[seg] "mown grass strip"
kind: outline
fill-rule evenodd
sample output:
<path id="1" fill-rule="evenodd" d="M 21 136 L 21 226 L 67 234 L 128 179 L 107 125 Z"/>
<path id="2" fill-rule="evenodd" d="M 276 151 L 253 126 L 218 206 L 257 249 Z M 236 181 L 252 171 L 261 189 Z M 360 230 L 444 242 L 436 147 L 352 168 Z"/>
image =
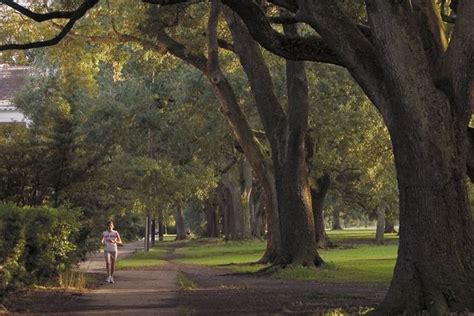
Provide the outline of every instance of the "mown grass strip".
<path id="1" fill-rule="evenodd" d="M 391 241 L 388 245 L 381 246 L 369 243 L 374 239 L 374 230 L 352 230 L 329 232 L 330 237 L 341 247 L 319 251 L 321 255 L 327 264 L 320 268 L 312 269 L 301 267 L 289 267 L 275 270 L 274 277 L 282 279 L 301 280 L 310 280 L 322 282 L 341 283 L 345 282 L 368 283 L 387 283 L 391 280 L 397 252 L 397 237 L 393 234 L 386 235 L 387 239 Z M 254 264 L 262 255 L 265 249 L 265 242 L 256 240 L 241 242 L 226 242 L 219 240 L 203 242 L 188 242 L 176 251 L 182 258 L 177 261 L 184 263 L 204 265 L 218 267 L 224 267 L 239 273 L 253 273 L 269 266 Z"/>
<path id="2" fill-rule="evenodd" d="M 150 268 L 159 266 L 164 265 L 167 261 L 163 260 L 162 258 L 166 251 L 166 250 L 159 248 L 153 248 L 147 253 L 143 251 L 139 251 L 131 255 L 117 261 L 117 269 L 135 269 Z"/>
<path id="3" fill-rule="evenodd" d="M 310 269 L 302 267 L 290 267 L 272 270 L 275 278 L 294 280 L 310 280 L 322 282 L 337 283 L 349 282 L 360 283 L 371 283 L 375 282 L 388 283 L 392 276 L 397 253 L 397 236 L 393 234 L 387 234 L 385 239 L 389 242 L 385 245 L 376 245 L 373 241 L 375 232 L 371 230 L 364 230 L 351 229 L 340 231 L 329 231 L 328 234 L 337 247 L 319 251 L 326 264 L 322 268 Z M 141 252 L 119 261 L 119 268 L 137 269 L 156 266 L 164 264 L 163 255 L 171 248 L 176 248 L 175 253 L 177 257 L 174 261 L 181 263 L 203 265 L 215 267 L 223 267 L 237 273 L 253 273 L 269 266 L 267 265 L 255 264 L 265 252 L 266 242 L 259 240 L 252 240 L 240 242 L 226 242 L 220 239 L 201 239 L 175 242 L 171 241 L 157 242 L 156 247 L 146 254 Z"/>

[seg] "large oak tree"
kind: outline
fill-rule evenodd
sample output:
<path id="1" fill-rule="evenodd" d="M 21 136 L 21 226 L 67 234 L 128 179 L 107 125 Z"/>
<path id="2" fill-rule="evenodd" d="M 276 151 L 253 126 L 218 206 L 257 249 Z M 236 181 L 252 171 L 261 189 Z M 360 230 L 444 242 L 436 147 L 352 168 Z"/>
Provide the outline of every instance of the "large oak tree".
<path id="1" fill-rule="evenodd" d="M 414 313 L 427 308 L 432 314 L 445 314 L 450 310 L 474 310 L 473 224 L 465 185 L 466 157 L 465 143 L 467 127 L 471 114 L 473 79 L 471 75 L 474 65 L 474 1 L 459 1 L 454 29 L 449 40 L 435 1 L 424 0 L 404 1 L 369 0 L 365 2 L 369 25 L 359 26 L 344 13 L 336 1 L 325 0 L 315 1 L 268 1 L 291 12 L 295 21 L 304 22 L 317 32 L 317 36 L 303 38 L 283 36 L 272 28 L 263 8 L 254 1 L 223 0 L 243 18 L 253 36 L 261 45 L 285 58 L 335 63 L 346 67 L 380 112 L 387 126 L 392 139 L 400 196 L 400 246 L 393 280 L 389 292 L 379 310 L 383 314 Z"/>
<path id="2" fill-rule="evenodd" d="M 400 245 L 394 276 L 385 300 L 378 310 L 380 314 L 416 313 L 426 308 L 432 315 L 445 315 L 450 310 L 457 311 L 474 310 L 474 244 L 473 223 L 465 184 L 467 128 L 470 119 L 474 85 L 474 2 L 466 0 L 450 1 L 455 14 L 448 19 L 456 25 L 449 35 L 441 19 L 441 13 L 435 0 L 365 0 L 368 22 L 359 26 L 341 7 L 340 2 L 332 0 L 221 0 L 242 18 L 254 39 L 268 50 L 290 60 L 306 60 L 337 64 L 346 68 L 378 109 L 387 125 L 392 141 L 400 195 Z M 12 44 L 3 45 L 0 49 L 23 48 L 54 45 L 90 7 L 99 1 L 87 1 L 76 11 L 35 15 L 30 10 L 20 8 L 11 1 L 0 1 L 37 21 L 61 16 L 69 21 L 59 35 L 51 40 L 22 45 Z M 270 25 L 272 20 L 305 23 L 315 34 L 303 37 L 280 33 Z M 145 0 L 144 2 L 165 5 L 192 1 L 180 0 Z M 286 11 L 284 17 L 268 15 L 281 10 Z"/>

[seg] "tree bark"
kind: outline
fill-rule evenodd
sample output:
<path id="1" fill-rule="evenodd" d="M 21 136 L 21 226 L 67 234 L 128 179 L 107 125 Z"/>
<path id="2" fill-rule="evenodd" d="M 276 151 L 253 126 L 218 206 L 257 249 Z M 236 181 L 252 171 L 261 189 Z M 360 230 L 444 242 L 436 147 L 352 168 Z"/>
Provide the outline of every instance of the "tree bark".
<path id="1" fill-rule="evenodd" d="M 385 224 L 384 233 L 397 233 L 397 231 L 395 229 L 395 223 L 393 219 L 391 219 L 386 216 L 385 220 Z"/>
<path id="2" fill-rule="evenodd" d="M 263 199 L 264 197 L 257 187 L 252 188 L 251 201 L 251 233 L 253 237 L 261 238 L 263 236 L 265 228 L 264 221 L 265 223 L 265 214 L 264 203 Z"/>
<path id="3" fill-rule="evenodd" d="M 239 182 L 239 176 L 234 168 L 228 171 L 222 178 L 224 184 L 229 194 L 228 207 L 232 211 L 228 214 L 233 214 L 228 218 L 229 220 L 230 234 L 231 240 L 242 240 L 243 238 L 242 208 L 241 199 L 241 186 Z"/>
<path id="4" fill-rule="evenodd" d="M 145 218 L 145 223 L 144 246 L 144 250 L 145 252 L 149 252 L 150 245 L 149 240 L 150 242 L 149 235 L 149 227 L 150 227 L 149 223 L 150 219 L 149 215 L 146 215 Z"/>
<path id="5" fill-rule="evenodd" d="M 445 315 L 452 311 L 474 310 L 474 249 L 472 216 L 470 211 L 465 181 L 466 165 L 466 131 L 471 109 L 467 109 L 469 91 L 456 79 L 450 82 L 451 87 L 435 86 L 432 69 L 434 54 L 426 55 L 424 33 L 417 33 L 406 6 L 399 6 L 395 12 L 389 3 L 379 3 L 369 10 L 371 26 L 375 31 L 384 67 L 384 75 L 386 79 L 388 106 L 382 105 L 385 109 L 382 113 L 392 139 L 400 198 L 400 231 L 399 252 L 392 282 L 384 302 L 379 308 L 380 314 L 405 312 L 411 315 L 425 309 L 432 315 Z M 454 36 L 451 40 L 450 49 L 445 57 L 459 49 L 456 45 L 464 45 Z M 462 54 L 452 61 L 454 69 L 463 62 Z M 474 6 L 470 3 L 472 14 L 474 18 Z M 472 66 L 472 60 L 467 64 Z"/>
<path id="6" fill-rule="evenodd" d="M 206 230 L 204 234 L 204 237 L 215 238 L 219 237 L 218 226 L 217 210 L 217 206 L 215 202 L 215 198 L 211 197 L 206 201 L 204 206 L 204 210 L 206 217 Z"/>
<path id="7" fill-rule="evenodd" d="M 314 223 L 308 179 L 308 172 L 305 157 L 305 136 L 308 122 L 308 96 L 306 76 L 303 62 L 287 61 L 288 101 L 288 113 L 284 112 L 275 95 L 270 74 L 259 48 L 250 36 L 246 28 L 236 15 L 227 11 L 225 15 L 230 30 L 234 39 L 234 48 L 247 75 L 262 123 L 271 148 L 277 197 L 282 255 L 276 262 L 283 264 L 319 265 L 322 261 L 316 250 Z M 293 26 L 287 26 L 288 32 L 297 33 Z"/>
<path id="8" fill-rule="evenodd" d="M 159 43 L 159 45 L 155 45 L 146 40 L 140 41 L 143 45 L 161 53 L 167 52 L 180 59 L 199 70 L 204 74 L 211 84 L 215 94 L 221 106 L 221 111 L 226 119 L 237 141 L 243 150 L 246 157 L 251 165 L 256 177 L 261 184 L 265 195 L 265 208 L 267 212 L 267 226 L 268 230 L 267 237 L 267 246 L 264 254 L 260 262 L 265 263 L 273 262 L 281 257 L 280 242 L 280 235 L 277 200 L 274 179 L 274 175 L 271 166 L 271 161 L 264 152 L 256 140 L 250 127 L 242 111 L 232 88 L 229 82 L 219 68 L 217 44 L 216 21 L 219 14 L 213 13 L 209 29 L 209 56 L 208 60 L 203 54 L 193 52 L 169 36 L 164 29 L 153 30 L 149 35 L 154 35 Z"/>
<path id="9" fill-rule="evenodd" d="M 179 205 L 175 207 L 174 211 L 174 215 L 176 226 L 176 240 L 182 240 L 186 239 L 186 233 L 184 224 L 184 220 L 182 212 L 182 206 Z"/>
<path id="10" fill-rule="evenodd" d="M 232 215 L 231 200 L 230 193 L 225 185 L 222 185 L 218 195 L 219 203 L 222 216 L 223 220 L 222 221 L 222 226 L 224 235 L 224 239 L 227 241 L 231 239 L 231 227 Z"/>
<path id="11" fill-rule="evenodd" d="M 326 233 L 325 228 L 323 208 L 324 204 L 324 200 L 326 196 L 330 186 L 330 176 L 326 174 L 316 180 L 317 187 L 311 189 L 313 212 L 314 219 L 315 225 L 315 234 L 316 242 L 319 248 L 326 248 L 331 245 L 331 243 Z"/>
<path id="12" fill-rule="evenodd" d="M 158 227 L 159 233 L 158 231 L 159 241 L 163 241 L 164 239 L 164 224 L 163 215 L 163 211 L 164 210 L 160 209 L 158 215 Z"/>
<path id="13" fill-rule="evenodd" d="M 223 113 L 227 119 L 231 127 L 238 142 L 242 148 L 265 193 L 265 205 L 267 212 L 267 226 L 268 230 L 267 237 L 267 245 L 265 253 L 259 262 L 264 263 L 275 262 L 280 261 L 281 255 L 280 226 L 274 176 L 271 167 L 271 162 L 259 146 L 254 137 L 251 129 L 246 119 L 241 110 L 231 86 L 219 68 L 218 55 L 217 35 L 216 30 L 218 14 L 218 10 L 214 7 L 210 16 L 208 26 L 209 49 L 208 68 L 200 68 L 208 77 L 214 88 L 222 107 Z M 182 56 L 189 56 L 189 52 L 185 52 Z M 192 65 L 199 67 L 199 62 Z M 215 1 L 212 6 L 216 6 Z"/>
<path id="14" fill-rule="evenodd" d="M 343 228 L 341 224 L 339 210 L 334 210 L 333 213 L 333 217 L 332 215 L 333 220 L 332 225 L 332 230 L 343 230 Z"/>
<path id="15" fill-rule="evenodd" d="M 381 314 L 407 311 L 408 315 L 427 308 L 431 315 L 447 314 L 449 310 L 460 311 L 467 309 L 474 310 L 474 289 L 472 285 L 474 281 L 472 217 L 468 205 L 468 201 L 464 180 L 464 169 L 459 167 L 463 159 L 457 154 L 462 150 L 455 139 L 441 136 L 439 125 L 433 124 L 433 130 L 429 132 L 432 147 L 422 155 L 418 146 L 403 139 L 408 135 L 392 137 L 397 144 L 395 156 L 399 181 L 400 199 L 400 246 L 392 284 L 384 302 L 379 309 Z M 408 133 L 414 135 L 413 125 Z M 452 157 L 448 161 L 443 157 Z"/>
<path id="16" fill-rule="evenodd" d="M 251 239 L 250 214 L 250 200 L 252 189 L 252 185 L 253 181 L 252 176 L 252 170 L 250 165 L 246 159 L 242 159 L 240 163 L 240 190 L 241 220 L 240 218 L 241 225 L 242 239 Z"/>
<path id="17" fill-rule="evenodd" d="M 151 221 L 151 227 L 150 231 L 151 235 L 151 246 L 154 247 L 155 245 L 155 238 L 156 224 L 156 220 L 154 216 L 153 217 Z"/>
<path id="18" fill-rule="evenodd" d="M 474 310 L 474 252 L 472 216 L 469 208 L 464 177 L 466 162 L 465 154 L 466 131 L 471 112 L 474 62 L 473 57 L 474 1 L 457 2 L 456 25 L 446 51 L 446 38 L 434 1 L 388 1 L 366 0 L 366 7 L 370 25 L 370 34 L 366 35 L 338 6 L 338 2 L 331 0 L 279 1 L 295 14 L 295 19 L 311 26 L 338 57 L 340 64 L 345 66 L 379 110 L 389 130 L 392 139 L 400 196 L 400 240 L 399 251 L 393 280 L 385 301 L 378 310 L 379 314 L 387 315 L 403 313 L 416 314 L 427 308 L 430 315 L 448 315 L 448 309 L 455 311 Z M 257 2 L 248 0 L 222 0 L 244 19 L 255 38 L 267 48 L 282 56 L 281 42 L 270 40 L 277 38 L 263 21 L 262 14 Z M 302 53 L 295 50 L 292 57 L 306 59 L 307 50 L 301 49 Z M 323 57 L 319 49 L 312 49 L 314 58 Z M 320 46 L 326 53 L 328 47 Z"/>
<path id="19" fill-rule="evenodd" d="M 377 209 L 377 219 L 376 234 L 375 238 L 376 244 L 380 245 L 384 244 L 384 240 L 385 220 L 385 208 L 381 206 L 380 205 Z"/>
<path id="20" fill-rule="evenodd" d="M 242 231 L 241 214 L 242 212 L 240 200 L 240 188 L 237 183 L 231 180 L 227 184 L 228 190 L 230 194 L 230 203 L 229 207 L 232 211 L 231 210 L 232 216 L 228 218 L 230 219 L 231 235 L 231 240 L 243 240 Z"/>

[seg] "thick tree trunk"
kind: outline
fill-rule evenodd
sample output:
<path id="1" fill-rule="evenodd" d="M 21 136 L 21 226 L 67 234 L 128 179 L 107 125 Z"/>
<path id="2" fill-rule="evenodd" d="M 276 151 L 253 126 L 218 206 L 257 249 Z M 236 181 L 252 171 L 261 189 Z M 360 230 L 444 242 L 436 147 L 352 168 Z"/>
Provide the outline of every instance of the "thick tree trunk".
<path id="1" fill-rule="evenodd" d="M 376 236 L 375 235 L 376 244 L 380 245 L 384 244 L 384 240 L 385 220 L 385 208 L 381 206 L 380 205 L 377 209 L 377 217 Z"/>
<path id="2" fill-rule="evenodd" d="M 278 1 L 295 14 L 296 20 L 306 22 L 325 40 L 310 51 L 304 49 L 298 50 L 277 36 L 269 24 L 261 23 L 265 18 L 256 1 L 222 0 L 243 17 L 254 35 L 264 46 L 290 58 L 328 61 L 328 49 L 336 57 L 329 61 L 344 65 L 380 111 L 389 129 L 393 145 L 400 195 L 400 243 L 394 278 L 385 301 L 379 309 L 380 315 L 417 314 L 427 308 L 430 315 L 447 315 L 449 308 L 456 311 L 474 310 L 474 253 L 472 216 L 468 204 L 464 177 L 466 164 L 465 153 L 465 134 L 471 111 L 468 100 L 472 102 L 472 78 L 473 60 L 472 31 L 474 27 L 474 1 L 456 1 L 456 25 L 448 44 L 436 1 L 400 1 L 366 0 L 366 11 L 369 19 L 370 33 L 365 32 L 339 8 L 337 1 L 327 0 Z"/>
<path id="3" fill-rule="evenodd" d="M 291 61 L 286 61 L 286 71 L 288 94 L 288 111 L 286 119 L 282 121 L 280 127 L 275 130 L 278 140 L 277 144 L 271 142 L 272 150 L 272 156 L 275 168 L 277 193 L 280 219 L 283 261 L 284 264 L 291 264 L 312 266 L 321 264 L 322 260 L 316 250 L 315 229 L 310 190 L 308 179 L 308 171 L 306 159 L 305 141 L 308 117 L 308 86 L 303 62 Z M 297 35 L 297 25 L 284 25 L 285 34 L 293 36 Z"/>
<path id="4" fill-rule="evenodd" d="M 231 199 L 230 194 L 226 186 L 224 184 L 219 191 L 218 197 L 220 209 L 222 217 L 222 228 L 225 240 L 227 241 L 231 239 L 231 228 L 232 214 Z"/>
<path id="5" fill-rule="evenodd" d="M 268 222 L 267 245 L 265 253 L 259 262 L 264 263 L 280 261 L 281 255 L 280 228 L 275 183 L 270 161 L 254 138 L 252 131 L 246 119 L 241 110 L 238 102 L 232 88 L 220 69 L 218 57 L 217 27 L 217 23 L 219 12 L 218 3 L 213 2 L 208 23 L 209 55 L 207 68 L 203 68 L 200 62 L 195 62 L 189 58 L 189 50 L 173 50 L 175 55 L 192 64 L 204 73 L 212 84 L 222 107 L 223 113 L 230 125 L 238 142 L 241 146 L 257 178 L 261 184 L 264 191 Z"/>
<path id="6" fill-rule="evenodd" d="M 184 224 L 184 220 L 182 212 L 182 208 L 180 205 L 175 207 L 174 211 L 174 215 L 176 226 L 176 240 L 182 240 L 186 239 L 186 233 Z"/>
<path id="7" fill-rule="evenodd" d="M 332 222 L 332 230 L 343 230 L 343 228 L 341 224 L 339 211 L 338 210 L 334 210 L 332 216 L 333 221 Z"/>
<path id="8" fill-rule="evenodd" d="M 410 314 L 427 309 L 431 315 L 447 315 L 450 309 L 455 311 L 474 310 L 474 264 L 472 219 L 465 187 L 463 161 L 459 154 L 462 150 L 459 146 L 460 141 L 452 137 L 454 133 L 447 133 L 444 128 L 439 128 L 445 124 L 434 127 L 425 137 L 429 137 L 431 146 L 425 147 L 422 154 L 418 145 L 406 140 L 406 136 L 420 134 L 413 131 L 416 127 L 410 127 L 406 135 L 392 135 L 396 144 L 395 156 L 398 174 L 400 195 L 400 241 L 399 252 L 391 286 L 384 302 L 379 309 L 380 314 L 406 312 Z M 452 134 L 448 139 L 445 134 Z"/>
<path id="9" fill-rule="evenodd" d="M 445 39 L 433 8 L 434 2 L 415 1 L 416 16 L 408 5 L 399 5 L 395 11 L 389 2 L 378 2 L 376 6 L 369 6 L 370 23 L 375 32 L 383 68 L 386 99 L 378 104 L 389 131 L 393 145 L 400 200 L 400 231 L 399 250 L 393 279 L 385 300 L 378 310 L 381 315 L 401 313 L 414 314 L 426 309 L 430 315 L 446 315 L 451 311 L 474 311 L 474 233 L 465 180 L 466 168 L 466 133 L 471 111 L 467 105 L 469 97 L 468 82 L 461 76 L 452 81 L 450 76 L 465 71 L 464 58 L 472 65 L 472 56 L 467 58 L 463 46 L 466 38 L 452 38 L 454 45 L 450 45 L 447 58 L 458 50 L 458 55 L 451 60 L 452 68 L 444 84 L 435 85 L 439 75 L 433 67 L 444 53 Z M 470 2 L 463 2 L 471 8 L 474 15 L 474 5 Z"/>
<path id="10" fill-rule="evenodd" d="M 241 219 L 240 217 L 241 227 L 242 239 L 251 239 L 250 214 L 250 199 L 252 188 L 252 170 L 250 165 L 246 159 L 242 159 L 240 163 L 240 191 Z"/>
<path id="11" fill-rule="evenodd" d="M 474 182 L 474 128 L 469 127 L 468 130 L 466 145 L 467 147 L 467 157 L 466 162 L 467 170 L 467 174 L 469 177 L 471 182 Z"/>
<path id="12" fill-rule="evenodd" d="M 206 202 L 204 206 L 204 210 L 206 218 L 206 230 L 204 233 L 204 237 L 215 238 L 219 237 L 218 227 L 217 206 L 215 202 L 215 198 L 211 196 Z"/>
<path id="13" fill-rule="evenodd" d="M 308 172 L 305 159 L 305 138 L 308 116 L 308 106 L 307 83 L 303 62 L 287 61 L 288 103 L 288 113 L 285 113 L 274 93 L 273 85 L 270 74 L 257 44 L 253 41 L 244 25 L 237 16 L 226 10 L 226 19 L 234 39 L 234 46 L 249 80 L 253 95 L 271 148 L 275 179 L 275 184 L 280 228 L 281 250 L 281 256 L 274 263 L 288 264 L 319 265 L 322 261 L 317 253 L 314 230 L 314 223 L 308 179 Z M 293 35 L 297 33 L 296 26 L 286 26 L 287 31 Z"/>
<path id="14" fill-rule="evenodd" d="M 397 233 L 397 231 L 395 229 L 395 221 L 393 219 L 386 216 L 385 220 L 385 224 L 384 233 Z"/>
<path id="15" fill-rule="evenodd" d="M 261 238 L 263 236 L 265 227 L 264 223 L 265 221 L 265 211 L 264 206 L 263 195 L 258 189 L 254 187 L 252 191 L 251 198 L 251 233 L 253 237 Z"/>
<path id="16" fill-rule="evenodd" d="M 324 201 L 330 186 L 330 176 L 326 174 L 321 177 L 317 179 L 317 188 L 312 188 L 311 191 L 312 199 L 313 213 L 315 225 L 315 234 L 316 242 L 319 248 L 326 248 L 331 245 L 331 244 L 325 230 L 324 215 L 323 211 Z"/>
<path id="17" fill-rule="evenodd" d="M 231 211 L 229 214 L 233 214 L 229 218 L 231 240 L 243 240 L 242 225 L 242 218 L 241 197 L 240 184 L 237 177 L 232 174 L 232 172 L 228 172 L 228 173 L 224 175 L 224 183 L 227 189 L 229 196 L 228 206 Z"/>
<path id="18" fill-rule="evenodd" d="M 265 253 L 260 261 L 263 263 L 273 262 L 281 257 L 280 242 L 280 234 L 278 210 L 274 180 L 274 175 L 271 166 L 271 161 L 265 154 L 253 135 L 252 130 L 240 108 L 239 103 L 230 84 L 219 68 L 217 45 L 216 19 L 215 13 L 209 24 L 209 57 L 208 61 L 202 54 L 194 54 L 191 49 L 185 47 L 170 37 L 166 33 L 163 29 L 158 30 L 155 34 L 160 44 L 156 49 L 161 52 L 163 47 L 171 54 L 198 69 L 208 78 L 221 105 L 221 110 L 229 125 L 237 141 L 242 148 L 246 157 L 251 165 L 256 177 L 261 184 L 265 195 L 265 208 L 267 212 L 267 226 L 268 230 L 267 237 L 267 245 Z"/>

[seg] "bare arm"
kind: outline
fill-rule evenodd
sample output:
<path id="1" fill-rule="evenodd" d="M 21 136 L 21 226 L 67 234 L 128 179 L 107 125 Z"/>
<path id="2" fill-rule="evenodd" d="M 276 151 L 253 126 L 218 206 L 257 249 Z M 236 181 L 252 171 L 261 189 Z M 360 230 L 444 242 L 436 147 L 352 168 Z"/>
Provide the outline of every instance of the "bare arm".
<path id="1" fill-rule="evenodd" d="M 117 235 L 116 242 L 119 246 L 120 245 L 122 244 L 122 241 L 119 233 L 117 231 Z"/>

